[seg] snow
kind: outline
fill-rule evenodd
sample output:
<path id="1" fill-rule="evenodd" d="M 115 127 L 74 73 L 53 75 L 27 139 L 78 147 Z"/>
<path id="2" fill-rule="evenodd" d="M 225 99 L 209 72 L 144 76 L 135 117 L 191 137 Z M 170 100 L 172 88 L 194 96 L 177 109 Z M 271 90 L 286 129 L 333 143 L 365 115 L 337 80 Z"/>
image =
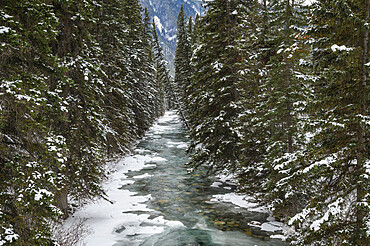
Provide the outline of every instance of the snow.
<path id="1" fill-rule="evenodd" d="M 166 39 L 169 41 L 171 41 L 175 39 L 176 37 L 177 39 L 177 35 L 170 36 L 166 34 Z"/>
<path id="2" fill-rule="evenodd" d="M 13 228 L 3 228 L 5 227 L 1 228 L 4 229 L 5 240 L 0 240 L 0 246 L 4 245 L 10 242 L 10 243 L 14 241 L 12 240 L 17 240 L 19 237 L 19 235 L 14 233 Z"/>
<path id="3" fill-rule="evenodd" d="M 213 66 L 214 69 L 216 73 L 219 73 L 223 67 L 223 64 L 218 62 L 218 61 L 215 62 L 210 65 Z"/>
<path id="4" fill-rule="evenodd" d="M 303 174 L 307 173 L 314 168 L 318 166 L 325 166 L 329 168 L 329 169 L 333 169 L 332 168 L 330 164 L 334 163 L 337 160 L 335 155 L 331 156 L 329 156 L 322 160 L 316 162 L 305 168 L 302 172 Z"/>
<path id="5" fill-rule="evenodd" d="M 37 201 L 41 200 L 44 196 L 53 196 L 53 193 L 49 192 L 50 191 L 43 189 L 41 189 L 37 191 L 35 195 L 34 199 Z"/>
<path id="6" fill-rule="evenodd" d="M 281 231 L 283 226 L 284 226 L 284 224 L 280 222 L 266 222 L 261 225 L 261 229 L 264 231 L 268 231 L 273 232 Z"/>
<path id="7" fill-rule="evenodd" d="M 279 239 L 283 241 L 284 241 L 288 238 L 286 236 L 279 234 L 275 234 L 277 235 L 271 235 L 270 238 L 273 239 Z"/>
<path id="8" fill-rule="evenodd" d="M 335 44 L 331 46 L 332 51 L 335 52 L 338 50 L 339 51 L 350 51 L 354 49 L 352 48 L 348 48 L 344 45 L 339 46 Z"/>
<path id="9" fill-rule="evenodd" d="M 280 233 L 282 233 L 286 234 L 286 233 L 289 229 L 289 227 L 285 224 L 281 222 L 275 221 L 276 220 L 272 217 L 269 217 L 267 222 L 262 223 L 262 224 L 258 221 L 252 221 L 249 223 L 247 224 L 251 227 L 260 228 L 261 231 L 272 233 L 278 233 L 270 235 L 270 238 L 273 239 L 279 239 L 283 241 L 284 241 L 288 238 L 284 235 Z"/>
<path id="10" fill-rule="evenodd" d="M 192 5 L 193 10 L 199 15 L 202 14 L 199 12 L 201 11 L 197 9 L 196 6 Z"/>
<path id="11" fill-rule="evenodd" d="M 249 210 L 255 212 L 268 212 L 268 208 L 259 205 L 258 203 L 254 202 L 252 197 L 240 194 L 232 193 L 226 193 L 228 194 L 217 195 L 213 195 L 213 198 L 210 200 L 213 202 L 228 202 L 233 204 L 239 207 L 247 208 Z"/>
<path id="12" fill-rule="evenodd" d="M 151 7 L 152 5 L 154 12 L 156 12 L 156 9 L 151 1 L 152 0 L 149 0 L 149 3 Z"/>
<path id="13" fill-rule="evenodd" d="M 151 177 L 153 175 L 151 175 L 147 173 L 145 173 L 145 174 L 132 177 L 135 179 L 142 179 Z"/>
<path id="14" fill-rule="evenodd" d="M 340 213 L 341 211 L 341 203 L 343 203 L 343 198 L 339 198 L 334 202 L 330 204 L 329 203 L 328 209 L 322 217 L 316 220 L 310 225 L 310 229 L 312 229 L 315 231 L 319 230 L 322 224 L 329 220 L 329 217 Z"/>
<path id="15" fill-rule="evenodd" d="M 154 21 L 156 26 L 160 32 L 161 34 L 163 29 L 164 31 L 164 28 L 158 16 L 154 16 Z"/>
<path id="16" fill-rule="evenodd" d="M 223 184 L 220 182 L 215 182 L 210 186 L 213 187 L 218 188 Z"/>
<path id="17" fill-rule="evenodd" d="M 64 106 L 62 106 L 60 107 L 61 111 L 68 112 L 68 109 Z"/>
<path id="18" fill-rule="evenodd" d="M 217 175 L 217 177 L 221 182 L 226 184 L 229 185 L 235 186 L 236 184 L 236 182 L 233 176 L 232 175 L 224 174 L 221 174 Z"/>
<path id="19" fill-rule="evenodd" d="M 0 27 L 0 34 L 7 33 L 9 32 L 10 28 L 9 27 L 1 26 Z"/>
<path id="20" fill-rule="evenodd" d="M 305 0 L 303 4 L 304 5 L 308 6 L 313 4 L 314 3 L 318 1 L 316 0 Z"/>

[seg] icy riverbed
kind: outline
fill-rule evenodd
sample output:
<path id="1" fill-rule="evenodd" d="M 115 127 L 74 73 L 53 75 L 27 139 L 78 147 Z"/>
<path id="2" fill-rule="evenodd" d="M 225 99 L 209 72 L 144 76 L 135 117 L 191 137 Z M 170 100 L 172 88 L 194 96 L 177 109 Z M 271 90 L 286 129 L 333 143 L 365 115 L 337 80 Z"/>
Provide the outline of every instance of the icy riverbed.
<path id="1" fill-rule="evenodd" d="M 148 132 L 133 154 L 115 163 L 110 163 L 110 168 L 115 170 L 103 186 L 111 202 L 100 200 L 86 205 L 79 209 L 65 224 L 70 225 L 77 219 L 86 219 L 86 223 L 92 232 L 84 240 L 85 245 L 92 246 L 117 246 L 154 245 L 158 246 L 195 245 L 224 246 L 231 245 L 282 245 L 280 240 L 264 240 L 250 236 L 254 228 L 271 232 L 270 234 L 281 232 L 281 224 L 269 220 L 266 210 L 252 201 L 247 201 L 245 197 L 234 193 L 235 185 L 221 178 L 204 177 L 204 173 L 200 170 L 189 174 L 185 165 L 189 160 L 185 152 L 188 140 L 186 134 L 178 117 L 174 112 L 167 112 Z"/>

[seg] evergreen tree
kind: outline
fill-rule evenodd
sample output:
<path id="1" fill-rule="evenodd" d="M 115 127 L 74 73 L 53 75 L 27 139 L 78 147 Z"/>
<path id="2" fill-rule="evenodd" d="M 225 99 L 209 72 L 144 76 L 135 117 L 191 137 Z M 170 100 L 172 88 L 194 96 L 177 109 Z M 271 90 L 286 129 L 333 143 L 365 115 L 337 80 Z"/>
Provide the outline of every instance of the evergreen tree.
<path id="1" fill-rule="evenodd" d="M 191 32 L 189 32 L 189 34 L 191 42 L 190 41 L 192 49 L 191 47 L 192 53 L 194 50 L 194 46 L 198 43 L 199 39 L 200 32 L 201 18 L 199 14 L 195 15 L 194 24 L 192 28 Z M 193 55 L 193 54 L 194 53 L 190 54 Z"/>
<path id="2" fill-rule="evenodd" d="M 194 21 L 194 26 L 191 20 L 191 16 L 189 19 L 188 28 L 189 50 L 190 68 L 190 72 L 189 83 L 183 88 L 184 90 L 183 92 L 184 96 L 183 100 L 184 108 L 188 118 L 190 118 L 191 115 L 193 110 L 191 102 L 191 96 L 195 92 L 196 88 L 192 84 L 192 78 L 191 78 L 194 72 L 194 63 L 195 59 L 192 59 L 192 58 L 199 43 L 200 29 L 200 16 L 197 14 Z M 189 124 L 191 124 L 191 120 L 189 119 Z"/>
<path id="3" fill-rule="evenodd" d="M 264 161 L 267 151 L 267 143 L 269 139 L 269 129 L 264 122 L 268 109 L 264 104 L 268 97 L 267 92 L 263 86 L 267 81 L 269 74 L 268 65 L 274 50 L 273 44 L 269 43 L 270 39 L 267 14 L 268 14 L 266 0 L 262 4 L 257 1 L 251 1 L 244 12 L 241 17 L 244 20 L 242 24 L 241 39 L 246 41 L 242 43 L 238 44 L 238 48 L 243 54 L 243 69 L 239 71 L 242 78 L 239 88 L 241 96 L 240 102 L 242 110 L 239 116 L 242 148 L 241 147 L 240 166 L 237 168 L 236 175 L 243 191 L 249 192 L 254 191 L 263 195 L 264 188 L 263 184 L 267 181 L 267 177 L 270 171 L 265 165 Z"/>
<path id="4" fill-rule="evenodd" d="M 136 135 L 141 136 L 144 132 L 151 124 L 151 115 L 150 108 L 146 93 L 148 92 L 150 75 L 146 72 L 142 71 L 148 64 L 148 54 L 145 54 L 144 39 L 144 27 L 141 12 L 141 7 L 137 0 L 125 0 L 123 3 L 123 12 L 124 20 L 128 28 L 128 36 L 125 41 L 128 48 L 126 55 L 128 64 L 128 69 L 125 76 L 127 91 L 129 98 L 129 107 L 134 116 L 134 124 L 129 128 L 134 129 Z"/>
<path id="5" fill-rule="evenodd" d="M 131 136 L 129 124 L 130 120 L 128 105 L 129 100 L 124 78 L 127 68 L 126 53 L 128 52 L 128 48 L 123 40 L 127 39 L 127 26 L 123 19 L 122 0 L 104 0 L 99 10 L 96 18 L 98 18 L 96 34 L 96 38 L 102 51 L 99 58 L 104 74 L 102 78 L 104 85 L 102 89 L 104 94 L 102 106 L 106 120 L 104 121 L 106 128 L 103 136 L 107 145 L 107 151 L 110 156 L 127 151 L 129 148 Z"/>
<path id="6" fill-rule="evenodd" d="M 164 105 L 163 98 L 164 96 L 162 91 L 163 87 L 162 83 L 158 80 L 156 78 L 157 71 L 156 71 L 154 55 L 153 40 L 153 32 L 151 23 L 148 10 L 145 7 L 144 13 L 144 17 L 143 21 L 144 25 L 144 34 L 145 38 L 144 38 L 146 53 L 145 51 L 148 61 L 148 65 L 146 66 L 149 70 L 148 71 L 148 80 L 150 83 L 148 94 L 148 100 L 151 104 L 152 117 L 156 118 L 164 114 Z"/>
<path id="7" fill-rule="evenodd" d="M 240 25 L 242 21 L 240 15 L 245 9 L 245 2 L 241 1 L 227 0 L 219 0 L 206 3 L 207 12 L 201 21 L 199 40 L 193 57 L 194 71 L 189 88 L 191 93 L 187 92 L 190 101 L 189 109 L 190 121 L 192 128 L 191 134 L 192 140 L 191 149 L 195 151 L 192 162 L 196 166 L 202 164 L 207 164 L 214 171 L 234 171 L 239 158 L 240 150 L 240 136 L 237 129 L 238 123 L 238 117 L 241 109 L 238 103 L 240 97 L 238 87 L 241 80 L 240 74 L 242 55 L 236 47 L 237 41 L 240 37 Z"/>
<path id="8" fill-rule="evenodd" d="M 189 62 L 190 62 L 192 54 L 192 46 L 194 43 L 193 36 L 194 24 L 192 16 L 190 16 L 188 20 L 188 24 L 186 29 L 187 31 L 187 35 L 189 46 Z"/>
<path id="9" fill-rule="evenodd" d="M 270 56 L 268 65 L 269 73 L 261 87 L 267 93 L 262 106 L 265 110 L 265 114 L 262 119 L 264 126 L 268 133 L 266 144 L 265 168 L 270 169 L 270 171 L 266 187 L 268 195 L 275 205 L 276 215 L 282 218 L 296 214 L 304 205 L 308 197 L 303 186 L 302 189 L 293 190 L 291 185 L 285 185 L 284 181 L 294 170 L 296 166 L 295 160 L 301 155 L 301 151 L 305 148 L 305 132 L 303 128 L 306 118 L 305 105 L 310 95 L 307 84 L 300 76 L 306 68 L 300 64 L 307 55 L 308 51 L 303 39 L 302 30 L 306 25 L 307 21 L 307 12 L 300 1 L 273 1 L 269 3 L 270 10 L 269 12 L 271 41 L 275 50 L 274 55 Z"/>
<path id="10" fill-rule="evenodd" d="M 156 29 L 156 26 L 154 21 L 154 19 L 152 23 L 153 29 L 153 47 L 155 60 L 156 74 L 156 78 L 159 88 L 161 88 L 161 92 L 160 95 L 163 100 L 166 109 L 170 109 L 174 108 L 176 104 L 174 96 L 174 91 L 169 78 L 169 74 L 167 68 L 167 62 L 166 62 L 163 54 L 161 45 L 160 45 Z"/>
<path id="11" fill-rule="evenodd" d="M 309 35 L 313 43 L 312 54 L 315 75 L 311 81 L 315 96 L 310 104 L 310 128 L 311 136 L 308 143 L 303 164 L 295 174 L 295 178 L 314 191 L 307 207 L 300 213 L 291 219 L 291 223 L 295 224 L 298 229 L 293 243 L 297 244 L 328 245 L 368 245 L 369 239 L 369 164 L 369 140 L 369 130 L 366 120 L 368 114 L 369 94 L 369 88 L 367 83 L 368 63 L 368 35 L 369 1 L 343 1 L 332 0 L 328 1 L 318 1 L 314 6 L 312 22 L 309 26 Z"/>
<path id="12" fill-rule="evenodd" d="M 58 189 L 58 182 L 66 178 L 59 173 L 63 169 L 68 151 L 65 145 L 64 138 L 51 128 L 55 120 L 63 118 L 63 105 L 56 89 L 50 87 L 51 80 L 63 79 L 62 70 L 49 45 L 56 37 L 58 21 L 53 12 L 53 8 L 42 1 L 1 1 L 0 6 L 0 51 L 1 55 L 0 66 L 0 191 L 0 244 L 29 245 L 44 245 L 50 242 L 50 230 L 48 221 L 58 216 L 60 211 L 54 206 L 54 196 Z"/>
<path id="13" fill-rule="evenodd" d="M 184 111 L 186 103 L 185 90 L 189 86 L 190 82 L 190 46 L 187 27 L 186 22 L 186 17 L 183 6 L 182 4 L 178 15 L 177 26 L 177 45 L 174 64 L 175 64 L 175 92 L 179 100 L 180 105 L 178 110 Z M 189 114 L 186 112 L 182 112 L 186 115 Z"/>
<path id="14" fill-rule="evenodd" d="M 56 198 L 58 207 L 62 209 L 63 213 L 67 216 L 68 203 L 67 196 L 70 195 L 78 200 L 104 194 L 100 186 L 100 180 L 103 175 L 103 168 L 105 151 L 103 133 L 104 126 L 100 123 L 103 119 L 103 112 L 100 106 L 103 97 L 101 76 L 103 75 L 97 55 L 100 51 L 98 44 L 94 38 L 93 33 L 96 21 L 93 15 L 95 9 L 99 6 L 93 1 L 75 1 L 61 2 L 55 3 L 54 7 L 56 16 L 59 18 L 61 29 L 57 38 L 57 42 L 53 46 L 56 55 L 61 58 L 64 66 L 69 70 L 65 73 L 69 80 L 64 81 L 60 81 L 53 86 L 61 89 L 61 94 L 66 105 L 66 121 L 56 122 L 55 128 L 66 140 L 66 145 L 69 150 L 69 154 L 65 169 L 63 172 L 68 178 L 61 186 Z"/>

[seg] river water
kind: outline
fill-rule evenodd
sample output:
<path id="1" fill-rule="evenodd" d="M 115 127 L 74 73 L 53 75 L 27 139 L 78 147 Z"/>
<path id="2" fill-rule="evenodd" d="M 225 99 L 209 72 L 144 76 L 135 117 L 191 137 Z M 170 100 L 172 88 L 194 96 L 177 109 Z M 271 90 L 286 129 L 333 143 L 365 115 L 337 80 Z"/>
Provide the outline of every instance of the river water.
<path id="1" fill-rule="evenodd" d="M 200 170 L 190 173 L 186 164 L 189 160 L 186 151 L 188 140 L 186 132 L 179 119 L 173 112 L 167 112 L 147 134 L 137 147 L 136 154 L 155 156 L 163 161 L 154 161 L 141 170 L 128 171 L 125 178 L 136 181 L 124 185 L 119 189 L 132 191 L 138 196 L 151 197 L 145 203 L 149 209 L 145 211 L 140 210 L 136 211 L 132 210 L 128 213 L 149 215 L 149 219 L 153 220 L 157 217 L 163 218 L 167 221 L 178 221 L 180 226 L 165 226 L 161 233 L 151 234 L 132 233 L 125 236 L 124 240 L 118 240 L 115 246 L 139 245 L 144 246 L 236 246 L 259 245 L 283 245 L 280 241 L 267 240 L 267 238 L 251 236 L 252 232 L 246 222 L 253 220 L 264 220 L 267 215 L 262 213 L 250 212 L 229 203 L 222 203 L 211 201 L 212 195 L 232 192 L 235 188 L 231 183 L 218 181 L 219 186 L 211 186 L 216 181 L 216 177 L 207 177 L 205 170 Z M 123 226 L 114 230 L 116 234 L 124 233 L 127 228 Z M 153 226 L 149 220 L 141 223 L 140 227 L 148 227 Z"/>

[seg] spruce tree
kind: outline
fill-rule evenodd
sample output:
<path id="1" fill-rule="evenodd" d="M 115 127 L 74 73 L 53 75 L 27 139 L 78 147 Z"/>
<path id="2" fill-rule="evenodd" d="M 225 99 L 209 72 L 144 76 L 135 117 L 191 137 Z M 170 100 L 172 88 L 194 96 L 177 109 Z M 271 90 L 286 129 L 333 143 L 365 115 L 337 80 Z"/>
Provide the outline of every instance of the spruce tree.
<path id="1" fill-rule="evenodd" d="M 192 140 L 191 149 L 195 151 L 193 156 L 192 165 L 197 166 L 203 164 L 207 164 L 212 171 L 234 171 L 239 158 L 240 150 L 240 136 L 237 129 L 238 123 L 238 117 L 241 109 L 238 103 L 240 97 L 238 87 L 241 80 L 240 74 L 242 55 L 236 47 L 236 43 L 240 36 L 241 13 L 244 11 L 245 3 L 242 1 L 219 0 L 206 3 L 207 12 L 201 20 L 199 40 L 194 54 L 192 60 L 194 72 L 191 80 L 191 84 L 188 88 L 192 93 L 187 92 L 189 99 L 189 117 L 192 128 L 191 134 Z"/>
<path id="2" fill-rule="evenodd" d="M 106 128 L 104 135 L 107 151 L 110 156 L 116 155 L 123 152 L 127 152 L 130 146 L 130 140 L 132 137 L 129 126 L 130 118 L 128 106 L 128 95 L 124 79 L 128 64 L 126 57 L 128 49 L 124 42 L 127 37 L 128 28 L 123 19 L 122 0 L 103 0 L 97 15 L 97 28 L 95 34 L 97 40 L 102 51 L 99 58 L 104 74 L 102 78 L 104 85 L 102 89 L 104 94 L 102 106 L 104 112 Z"/>
<path id="3" fill-rule="evenodd" d="M 190 49 L 189 36 L 186 23 L 186 17 L 183 6 L 182 4 L 178 15 L 177 26 L 177 42 L 174 65 L 175 63 L 175 82 L 174 80 L 175 88 L 175 92 L 179 100 L 180 105 L 178 110 L 184 111 L 186 104 L 185 90 L 190 84 Z M 188 112 L 184 112 L 185 115 L 188 115 Z"/>
<path id="4" fill-rule="evenodd" d="M 154 113 L 154 107 L 152 98 L 154 97 L 154 89 L 152 85 L 153 66 L 148 49 L 144 46 L 148 46 L 148 34 L 144 31 L 149 27 L 145 27 L 142 18 L 141 7 L 137 0 L 125 0 L 123 3 L 123 11 L 124 19 L 128 27 L 128 39 L 125 41 L 129 49 L 126 55 L 129 66 L 129 68 L 125 77 L 129 98 L 129 107 L 134 115 L 135 125 L 131 127 L 135 129 L 136 135 L 141 136 L 144 134 L 145 130 L 151 126 Z"/>
<path id="5" fill-rule="evenodd" d="M 189 18 L 188 29 L 189 48 L 190 70 L 190 74 L 189 81 L 183 89 L 184 89 L 183 93 L 184 97 L 183 99 L 184 103 L 184 109 L 189 119 L 188 122 L 191 127 L 191 119 L 190 119 L 193 109 L 191 105 L 191 99 L 193 94 L 196 89 L 196 88 L 192 83 L 192 78 L 194 71 L 194 63 L 195 59 L 192 59 L 192 58 L 199 43 L 200 29 L 200 16 L 197 14 L 194 21 L 194 25 L 193 22 L 192 24 L 191 17 Z"/>
<path id="6" fill-rule="evenodd" d="M 368 64 L 368 35 L 369 1 L 340 1 L 332 0 L 330 1 L 319 1 L 315 4 L 311 23 L 308 28 L 312 44 L 312 60 L 314 67 L 311 83 L 314 94 L 313 99 L 310 103 L 310 136 L 303 164 L 295 173 L 295 177 L 306 186 L 315 191 L 305 209 L 290 220 L 298 229 L 294 237 L 294 244 L 333 245 L 368 245 L 369 239 L 369 170 L 368 166 L 369 160 L 368 148 L 369 128 L 366 122 L 366 115 L 368 115 L 369 89 L 367 82 Z"/>
<path id="7" fill-rule="evenodd" d="M 164 57 L 162 48 L 159 41 L 155 23 L 153 19 L 152 25 L 153 27 L 153 46 L 155 62 L 156 72 L 156 79 L 159 87 L 162 88 L 160 96 L 163 97 L 163 101 L 165 106 L 165 109 L 172 109 L 175 107 L 176 103 L 173 86 L 172 85 L 170 81 L 169 74 L 167 67 L 167 62 L 166 62 Z"/>
<path id="8" fill-rule="evenodd" d="M 104 73 L 101 69 L 98 57 L 100 49 L 93 35 L 96 21 L 93 15 L 95 9 L 99 7 L 95 1 L 69 1 L 67 2 L 56 2 L 54 6 L 56 16 L 59 18 L 61 29 L 56 41 L 53 45 L 55 54 L 62 60 L 62 64 L 67 68 L 66 75 L 68 79 L 64 81 L 58 81 L 54 86 L 61 88 L 61 95 L 66 105 L 66 121 L 56 122 L 55 129 L 65 138 L 69 154 L 63 174 L 69 178 L 60 184 L 60 190 L 57 194 L 56 202 L 66 216 L 68 207 L 67 195 L 69 195 L 77 200 L 88 199 L 104 194 L 100 186 L 100 180 L 103 175 L 103 168 L 105 151 L 103 133 L 103 111 L 101 105 L 103 95 L 101 77 Z"/>
<path id="9" fill-rule="evenodd" d="M 151 115 L 152 119 L 157 118 L 162 115 L 163 115 L 164 111 L 163 106 L 164 108 L 163 97 L 163 91 L 162 93 L 163 88 L 162 84 L 156 79 L 156 71 L 154 55 L 153 40 L 153 31 L 151 22 L 148 10 L 145 7 L 144 12 L 144 17 L 143 21 L 144 27 L 144 40 L 145 52 L 149 63 L 145 65 L 146 69 L 148 69 L 147 74 L 147 80 L 149 81 L 148 94 L 148 102 L 150 103 L 151 111 Z"/>
<path id="10" fill-rule="evenodd" d="M 58 60 L 52 53 L 50 43 L 55 40 L 57 31 L 58 21 L 54 14 L 52 6 L 48 5 L 43 1 L 1 1 L 0 6 L 0 39 L 1 43 L 0 80 L 0 240 L 1 244 L 26 245 L 45 245 L 50 243 L 50 226 L 48 222 L 58 216 L 60 211 L 54 206 L 54 196 L 58 189 L 58 182 L 66 178 L 59 173 L 64 167 L 68 150 L 65 145 L 64 140 L 52 127 L 55 120 L 62 119 L 64 112 L 64 106 L 56 88 L 50 87 L 51 81 L 63 78 L 63 69 Z"/>
<path id="11" fill-rule="evenodd" d="M 271 11 L 269 11 L 271 41 L 275 50 L 274 55 L 270 56 L 268 65 L 269 73 L 261 87 L 266 91 L 266 95 L 263 105 L 266 111 L 263 121 L 265 129 L 268 129 L 268 138 L 267 140 L 265 162 L 266 168 L 271 169 L 266 186 L 267 192 L 275 205 L 276 215 L 282 218 L 296 214 L 304 205 L 308 195 L 305 190 L 293 189 L 291 185 L 287 185 L 283 182 L 295 169 L 296 165 L 295 160 L 301 156 L 301 152 L 305 147 L 305 134 L 304 127 L 306 118 L 305 106 L 310 94 L 307 83 L 300 75 L 305 71 L 305 67 L 300 65 L 308 53 L 308 47 L 305 45 L 302 30 L 307 24 L 307 12 L 300 1 L 273 1 L 269 3 Z"/>
<path id="12" fill-rule="evenodd" d="M 269 43 L 270 39 L 267 16 L 268 12 L 266 2 L 251 1 L 246 10 L 241 17 L 244 21 L 241 25 L 241 39 L 246 41 L 238 43 L 238 48 L 243 54 L 243 60 L 244 66 L 240 72 L 242 79 L 239 88 L 241 95 L 241 103 L 242 111 L 239 116 L 242 148 L 241 147 L 240 164 L 235 174 L 238 178 L 241 190 L 252 193 L 251 191 L 256 191 L 256 193 L 264 194 L 264 183 L 268 180 L 267 178 L 270 171 L 265 165 L 265 159 L 267 151 L 267 145 L 269 138 L 269 129 L 264 122 L 268 109 L 264 104 L 268 96 L 266 91 L 263 86 L 268 79 L 269 73 L 269 59 L 274 51 L 273 45 Z"/>

